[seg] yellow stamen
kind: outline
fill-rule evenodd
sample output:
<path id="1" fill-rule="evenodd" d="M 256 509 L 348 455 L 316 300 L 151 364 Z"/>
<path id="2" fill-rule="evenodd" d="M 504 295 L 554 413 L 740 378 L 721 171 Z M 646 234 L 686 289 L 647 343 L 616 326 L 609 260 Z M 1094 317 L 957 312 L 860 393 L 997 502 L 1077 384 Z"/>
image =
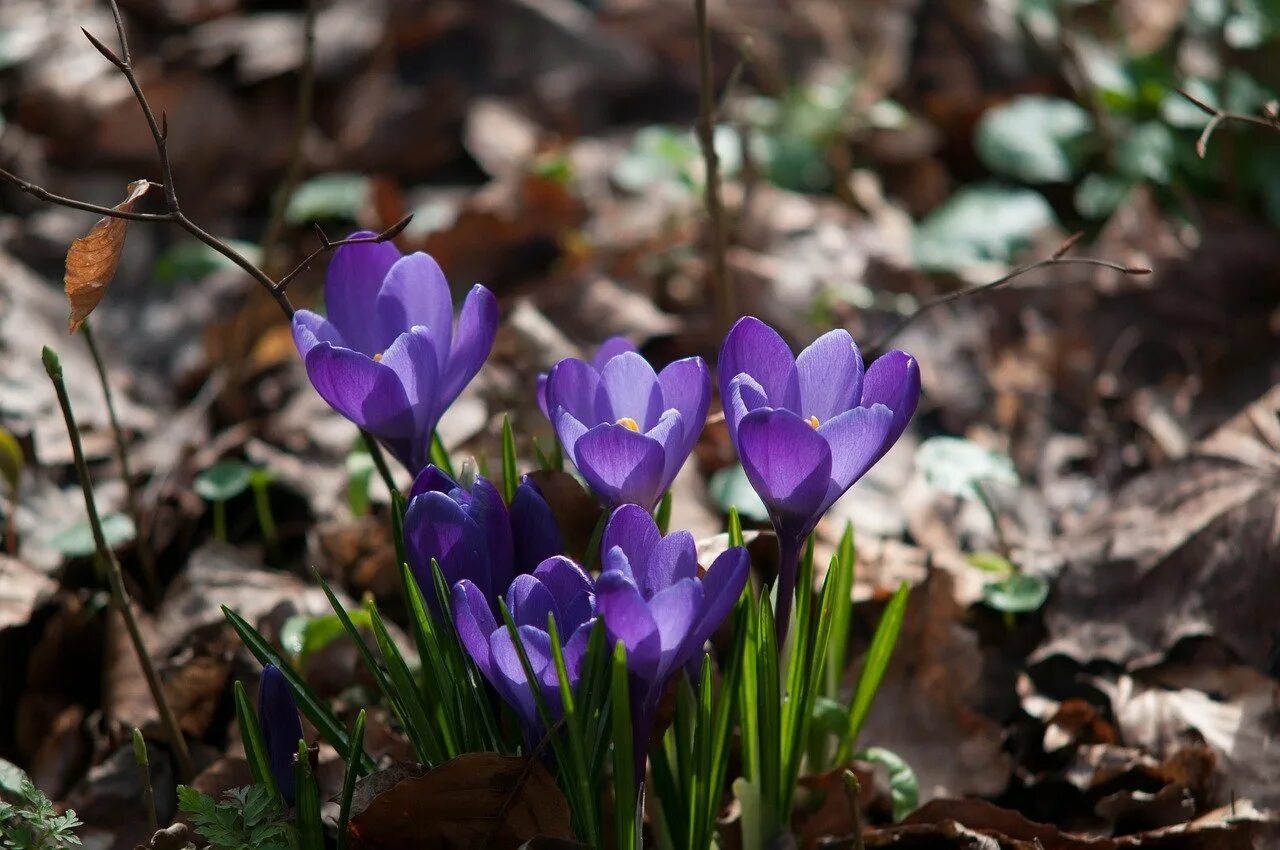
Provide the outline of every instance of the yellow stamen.
<path id="1" fill-rule="evenodd" d="M 819 427 L 820 423 L 816 416 L 810 416 L 805 420 L 813 429 L 817 429 Z"/>
<path id="2" fill-rule="evenodd" d="M 372 359 L 376 362 L 381 362 L 383 358 L 383 353 L 379 352 L 374 354 Z"/>
<path id="3" fill-rule="evenodd" d="M 617 420 L 616 424 L 620 425 L 634 432 L 639 432 L 640 429 L 638 423 L 633 419 L 629 417 L 622 417 Z"/>

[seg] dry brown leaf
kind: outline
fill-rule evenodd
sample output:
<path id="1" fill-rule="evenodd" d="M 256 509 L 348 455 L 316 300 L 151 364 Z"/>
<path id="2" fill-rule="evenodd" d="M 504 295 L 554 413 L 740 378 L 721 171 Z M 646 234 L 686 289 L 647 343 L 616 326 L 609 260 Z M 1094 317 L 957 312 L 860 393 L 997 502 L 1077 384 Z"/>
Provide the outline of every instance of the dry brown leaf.
<path id="1" fill-rule="evenodd" d="M 66 256 L 64 289 L 70 303 L 69 332 L 74 333 L 102 299 L 115 274 L 124 245 L 128 224 L 128 220 L 105 216 L 98 221 L 86 235 L 73 241 Z M 131 213 L 136 203 L 152 185 L 148 180 L 138 180 L 129 184 L 127 198 L 113 208 L 118 211 Z"/>
<path id="2" fill-rule="evenodd" d="M 534 760 L 488 753 L 466 753 L 421 775 L 400 766 L 371 776 L 358 782 L 350 825 L 351 845 L 359 850 L 447 850 L 476 847 L 515 848 L 536 837 L 573 839 L 568 804 L 546 768 Z"/>

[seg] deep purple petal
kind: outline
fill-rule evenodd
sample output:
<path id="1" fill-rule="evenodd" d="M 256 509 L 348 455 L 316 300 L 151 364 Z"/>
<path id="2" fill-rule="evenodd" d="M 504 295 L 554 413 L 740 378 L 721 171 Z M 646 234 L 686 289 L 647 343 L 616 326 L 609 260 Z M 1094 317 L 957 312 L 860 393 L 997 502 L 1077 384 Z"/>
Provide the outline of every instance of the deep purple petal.
<path id="1" fill-rule="evenodd" d="M 661 644 L 657 624 L 635 585 L 617 572 L 604 572 L 596 582 L 597 611 L 605 622 L 606 635 L 611 646 L 621 640 L 626 647 L 629 669 L 642 679 L 652 682 L 656 675 L 661 655 Z"/>
<path id="2" fill-rule="evenodd" d="M 500 492 L 494 484 L 483 476 L 477 475 L 470 491 L 469 513 L 481 529 L 487 543 L 490 564 L 491 586 L 496 589 L 504 587 L 515 577 L 512 527 L 509 512 Z"/>
<path id="3" fill-rule="evenodd" d="M 692 533 L 683 530 L 670 533 L 653 546 L 642 566 L 637 569 L 636 582 L 646 599 L 685 579 L 696 577 L 698 568 L 696 546 Z"/>
<path id="4" fill-rule="evenodd" d="M 541 562 L 564 551 L 563 539 L 554 515 L 536 484 L 526 476 L 518 486 L 510 507 L 511 534 L 514 553 L 514 569 L 516 573 L 532 572 Z"/>
<path id="5" fill-rule="evenodd" d="M 696 647 L 701 647 L 719 627 L 732 610 L 740 598 L 749 574 L 750 560 L 747 550 L 742 547 L 732 547 L 719 555 L 702 578 L 703 604 L 697 627 L 691 640 Z"/>
<path id="6" fill-rule="evenodd" d="M 452 297 L 446 277 L 435 259 L 423 252 L 415 252 L 399 259 L 388 271 L 376 302 L 377 320 L 384 334 L 397 335 L 414 326 L 424 327 L 439 368 L 448 363 L 453 321 Z"/>
<path id="7" fill-rule="evenodd" d="M 621 547 L 615 546 L 603 552 L 600 564 L 601 572 L 610 571 L 617 572 L 636 584 L 636 577 L 630 559 Z"/>
<path id="8" fill-rule="evenodd" d="M 325 289 L 326 315 L 351 347 L 370 357 L 384 350 L 399 332 L 407 329 L 407 325 L 385 334 L 377 318 L 376 303 L 386 275 L 401 256 L 399 249 L 390 241 L 379 243 L 363 243 L 341 246 L 335 252 L 327 270 Z M 351 237 L 373 236 L 369 231 L 353 233 Z"/>
<path id="9" fill-rule="evenodd" d="M 555 601 L 550 591 L 534 576 L 522 573 L 513 580 L 504 598 L 516 624 L 521 626 L 530 625 L 543 630 L 547 630 L 548 614 L 554 614 L 556 609 Z"/>
<path id="10" fill-rule="evenodd" d="M 887 352 L 872 363 L 866 374 L 862 390 L 861 405 L 883 404 L 893 412 L 894 417 L 885 451 L 901 436 L 915 411 L 920 396 L 920 375 L 917 361 L 907 353 L 897 349 Z"/>
<path id="11" fill-rule="evenodd" d="M 490 649 L 490 635 L 499 628 L 492 610 L 490 602 L 476 585 L 468 580 L 462 580 L 453 586 L 451 605 L 455 626 L 460 642 L 485 677 L 492 681 L 494 677 Z"/>
<path id="12" fill-rule="evenodd" d="M 661 645 L 662 660 L 660 666 L 659 675 L 664 676 L 675 668 L 686 663 L 700 645 L 694 645 L 690 639 L 695 633 L 695 627 L 703 605 L 703 587 L 695 577 L 688 577 L 664 589 L 652 599 L 649 607 L 657 627 Z"/>
<path id="13" fill-rule="evenodd" d="M 822 423 L 858 405 L 861 395 L 864 369 L 860 351 L 849 333 L 841 328 L 824 334 L 801 352 L 796 361 L 799 378 L 801 402 L 798 411 L 804 418 L 815 417 Z"/>
<path id="14" fill-rule="evenodd" d="M 568 633 L 593 617 L 595 613 L 594 582 L 580 566 L 568 558 L 561 556 L 556 556 L 543 560 L 532 573 L 550 592 L 555 602 L 558 628 L 562 636 Z"/>
<path id="15" fill-rule="evenodd" d="M 547 405 L 553 416 L 553 423 L 557 418 L 556 413 L 561 407 L 584 425 L 596 424 L 595 407 L 596 394 L 599 383 L 599 375 L 591 366 L 576 358 L 567 358 L 558 362 L 549 373 L 546 390 Z"/>
<path id="16" fill-rule="evenodd" d="M 414 411 L 416 436 L 430 436 L 440 412 L 438 408 L 439 370 L 430 334 L 426 327 L 418 325 L 399 335 L 383 354 L 381 364 L 395 372 L 403 387 L 409 404 Z"/>
<path id="17" fill-rule="evenodd" d="M 785 341 L 770 327 L 754 317 L 748 316 L 738 320 L 727 336 L 721 350 L 718 366 L 719 384 L 722 399 L 728 397 L 729 385 L 738 374 L 748 374 L 761 386 L 768 398 L 770 406 L 796 410 L 799 404 L 799 385 L 795 359 Z M 730 436 L 735 437 L 735 426 L 730 425 Z"/>
<path id="18" fill-rule="evenodd" d="M 441 402 L 442 409 L 452 403 L 480 369 L 489 355 L 496 334 L 499 317 L 499 309 L 496 299 L 490 291 L 482 285 L 476 284 L 472 288 L 463 303 L 449 353 L 448 362 L 442 377 Z"/>
<path id="19" fill-rule="evenodd" d="M 722 399 L 727 424 L 732 439 L 736 440 L 737 428 L 742 419 L 750 412 L 757 409 L 771 407 L 768 398 L 763 389 L 749 374 L 739 374 L 730 382 L 727 396 Z"/>
<path id="20" fill-rule="evenodd" d="M 498 592 L 505 589 L 505 585 L 492 582 L 492 567 L 485 532 L 463 507 L 443 492 L 428 491 L 411 500 L 406 511 L 404 523 L 406 552 L 411 568 L 426 599 L 435 607 L 434 581 L 431 563 L 433 558 L 439 563 L 446 585 L 451 587 L 464 578 L 474 582 L 492 605 Z"/>
<path id="21" fill-rule="evenodd" d="M 577 441 L 587 432 L 587 427 L 566 409 L 562 408 L 556 408 L 557 414 L 554 420 L 555 429 L 564 454 L 573 459 Z"/>
<path id="22" fill-rule="evenodd" d="M 637 350 L 634 344 L 625 337 L 615 336 L 604 341 L 597 350 L 592 360 L 592 364 L 597 372 L 601 371 L 609 360 L 616 356 L 625 352 L 636 352 Z"/>
<path id="23" fill-rule="evenodd" d="M 416 477 L 408 496 L 409 501 L 420 494 L 431 491 L 444 493 L 448 493 L 453 490 L 459 489 L 459 485 L 447 474 L 432 464 L 428 464 Z"/>
<path id="24" fill-rule="evenodd" d="M 551 421 L 551 414 L 547 399 L 547 391 L 548 373 L 540 373 L 536 379 L 536 398 L 538 406 L 546 418 Z"/>
<path id="25" fill-rule="evenodd" d="M 582 664 L 588 647 L 591 634 L 596 621 L 592 618 L 585 621 L 572 632 L 562 648 L 566 669 L 572 684 L 576 685 L 582 671 Z"/>
<path id="26" fill-rule="evenodd" d="M 508 629 L 504 627 L 496 629 L 489 637 L 489 649 L 492 660 L 490 681 L 507 702 L 517 710 L 526 728 L 539 727 L 539 717 L 535 698 L 531 690 L 517 650 Z M 535 667 L 535 675 L 541 672 Z"/>
<path id="27" fill-rule="evenodd" d="M 625 555 L 628 563 L 628 575 L 632 573 L 634 565 L 643 565 L 648 558 L 649 554 L 662 538 L 654 519 L 646 510 L 635 504 L 624 504 L 613 512 L 607 523 L 601 539 L 601 553 L 606 554 L 616 547 L 620 548 Z"/>
<path id="28" fill-rule="evenodd" d="M 605 422 L 612 423 L 625 417 L 633 420 L 641 431 L 647 431 L 656 424 L 664 409 L 662 391 L 652 366 L 636 352 L 624 352 L 608 360 L 601 372 L 595 403 L 595 423 Z M 584 419 L 584 424 L 593 424 Z"/>
<path id="29" fill-rule="evenodd" d="M 749 482 L 773 515 L 815 521 L 828 487 L 832 458 L 828 443 L 807 423 L 794 413 L 784 410 L 761 409 L 748 414 L 738 426 L 738 451 Z"/>
<path id="30" fill-rule="evenodd" d="M 389 367 L 355 351 L 322 342 L 311 348 L 304 361 L 310 379 L 317 392 L 336 410 L 359 426 L 386 440 L 402 440 L 413 436 L 414 418 L 404 388 L 395 372 Z"/>
<path id="31" fill-rule="evenodd" d="M 701 357 L 692 357 L 675 361 L 662 370 L 657 377 L 662 390 L 664 409 L 676 409 L 681 415 L 683 434 L 677 450 L 682 457 L 686 457 L 695 445 L 705 423 L 711 399 L 710 373 L 706 364 Z"/>
<path id="32" fill-rule="evenodd" d="M 588 431 L 577 440 L 574 446 L 574 463 L 597 496 L 610 505 L 631 503 L 652 508 L 660 496 L 665 457 L 661 444 L 654 440 L 620 425 L 602 424 Z"/>
<path id="33" fill-rule="evenodd" d="M 293 804 L 296 794 L 296 783 L 293 764 L 303 733 L 297 708 L 291 690 L 282 672 L 275 665 L 267 664 L 263 669 L 259 685 L 258 717 L 271 773 L 282 795 L 289 804 Z"/>
<path id="34" fill-rule="evenodd" d="M 682 451 L 684 428 L 682 415 L 673 408 L 664 412 L 656 424 L 646 432 L 645 436 L 661 444 L 664 458 L 663 469 L 659 485 L 659 493 L 668 489 L 688 457 L 688 452 Z"/>
<path id="35" fill-rule="evenodd" d="M 829 443 L 832 459 L 831 478 L 824 504 L 829 507 L 883 455 L 894 421 L 893 413 L 882 403 L 869 407 L 854 408 L 824 423 L 816 431 Z"/>
<path id="36" fill-rule="evenodd" d="M 309 310 L 301 309 L 295 312 L 292 321 L 292 329 L 296 348 L 304 359 L 309 351 L 320 342 L 327 342 L 336 347 L 348 347 L 336 327 L 322 316 Z"/>

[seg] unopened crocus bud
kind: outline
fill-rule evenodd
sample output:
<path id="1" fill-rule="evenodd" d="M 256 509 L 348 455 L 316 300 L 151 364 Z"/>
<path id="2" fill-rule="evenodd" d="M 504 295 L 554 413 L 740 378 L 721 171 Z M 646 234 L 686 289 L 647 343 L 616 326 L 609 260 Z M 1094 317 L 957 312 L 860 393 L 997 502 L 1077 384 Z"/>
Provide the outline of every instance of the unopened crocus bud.
<path id="1" fill-rule="evenodd" d="M 267 664 L 263 670 L 259 687 L 258 718 L 272 775 L 281 794 L 289 805 L 293 805 L 296 793 L 296 783 L 293 764 L 299 741 L 303 736 L 298 710 L 288 683 L 283 674 L 275 665 Z"/>

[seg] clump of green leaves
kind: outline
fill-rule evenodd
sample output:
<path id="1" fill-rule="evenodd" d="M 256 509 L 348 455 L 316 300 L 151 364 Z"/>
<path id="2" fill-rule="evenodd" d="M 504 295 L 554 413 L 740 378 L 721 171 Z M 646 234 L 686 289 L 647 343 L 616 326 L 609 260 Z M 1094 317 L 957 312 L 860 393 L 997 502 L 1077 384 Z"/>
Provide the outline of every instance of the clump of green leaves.
<path id="1" fill-rule="evenodd" d="M 54 850 L 80 845 L 81 841 L 72 831 L 83 824 L 72 809 L 59 816 L 53 804 L 33 783 L 24 778 L 18 787 L 18 803 L 12 804 L 0 801 L 0 846 L 8 850 Z"/>
<path id="2" fill-rule="evenodd" d="M 285 850 L 289 847 L 288 828 L 282 821 L 280 812 L 267 789 L 257 784 L 228 791 L 224 796 L 225 802 L 219 802 L 195 789 L 178 785 L 179 808 L 191 816 L 197 833 L 220 850 Z"/>

